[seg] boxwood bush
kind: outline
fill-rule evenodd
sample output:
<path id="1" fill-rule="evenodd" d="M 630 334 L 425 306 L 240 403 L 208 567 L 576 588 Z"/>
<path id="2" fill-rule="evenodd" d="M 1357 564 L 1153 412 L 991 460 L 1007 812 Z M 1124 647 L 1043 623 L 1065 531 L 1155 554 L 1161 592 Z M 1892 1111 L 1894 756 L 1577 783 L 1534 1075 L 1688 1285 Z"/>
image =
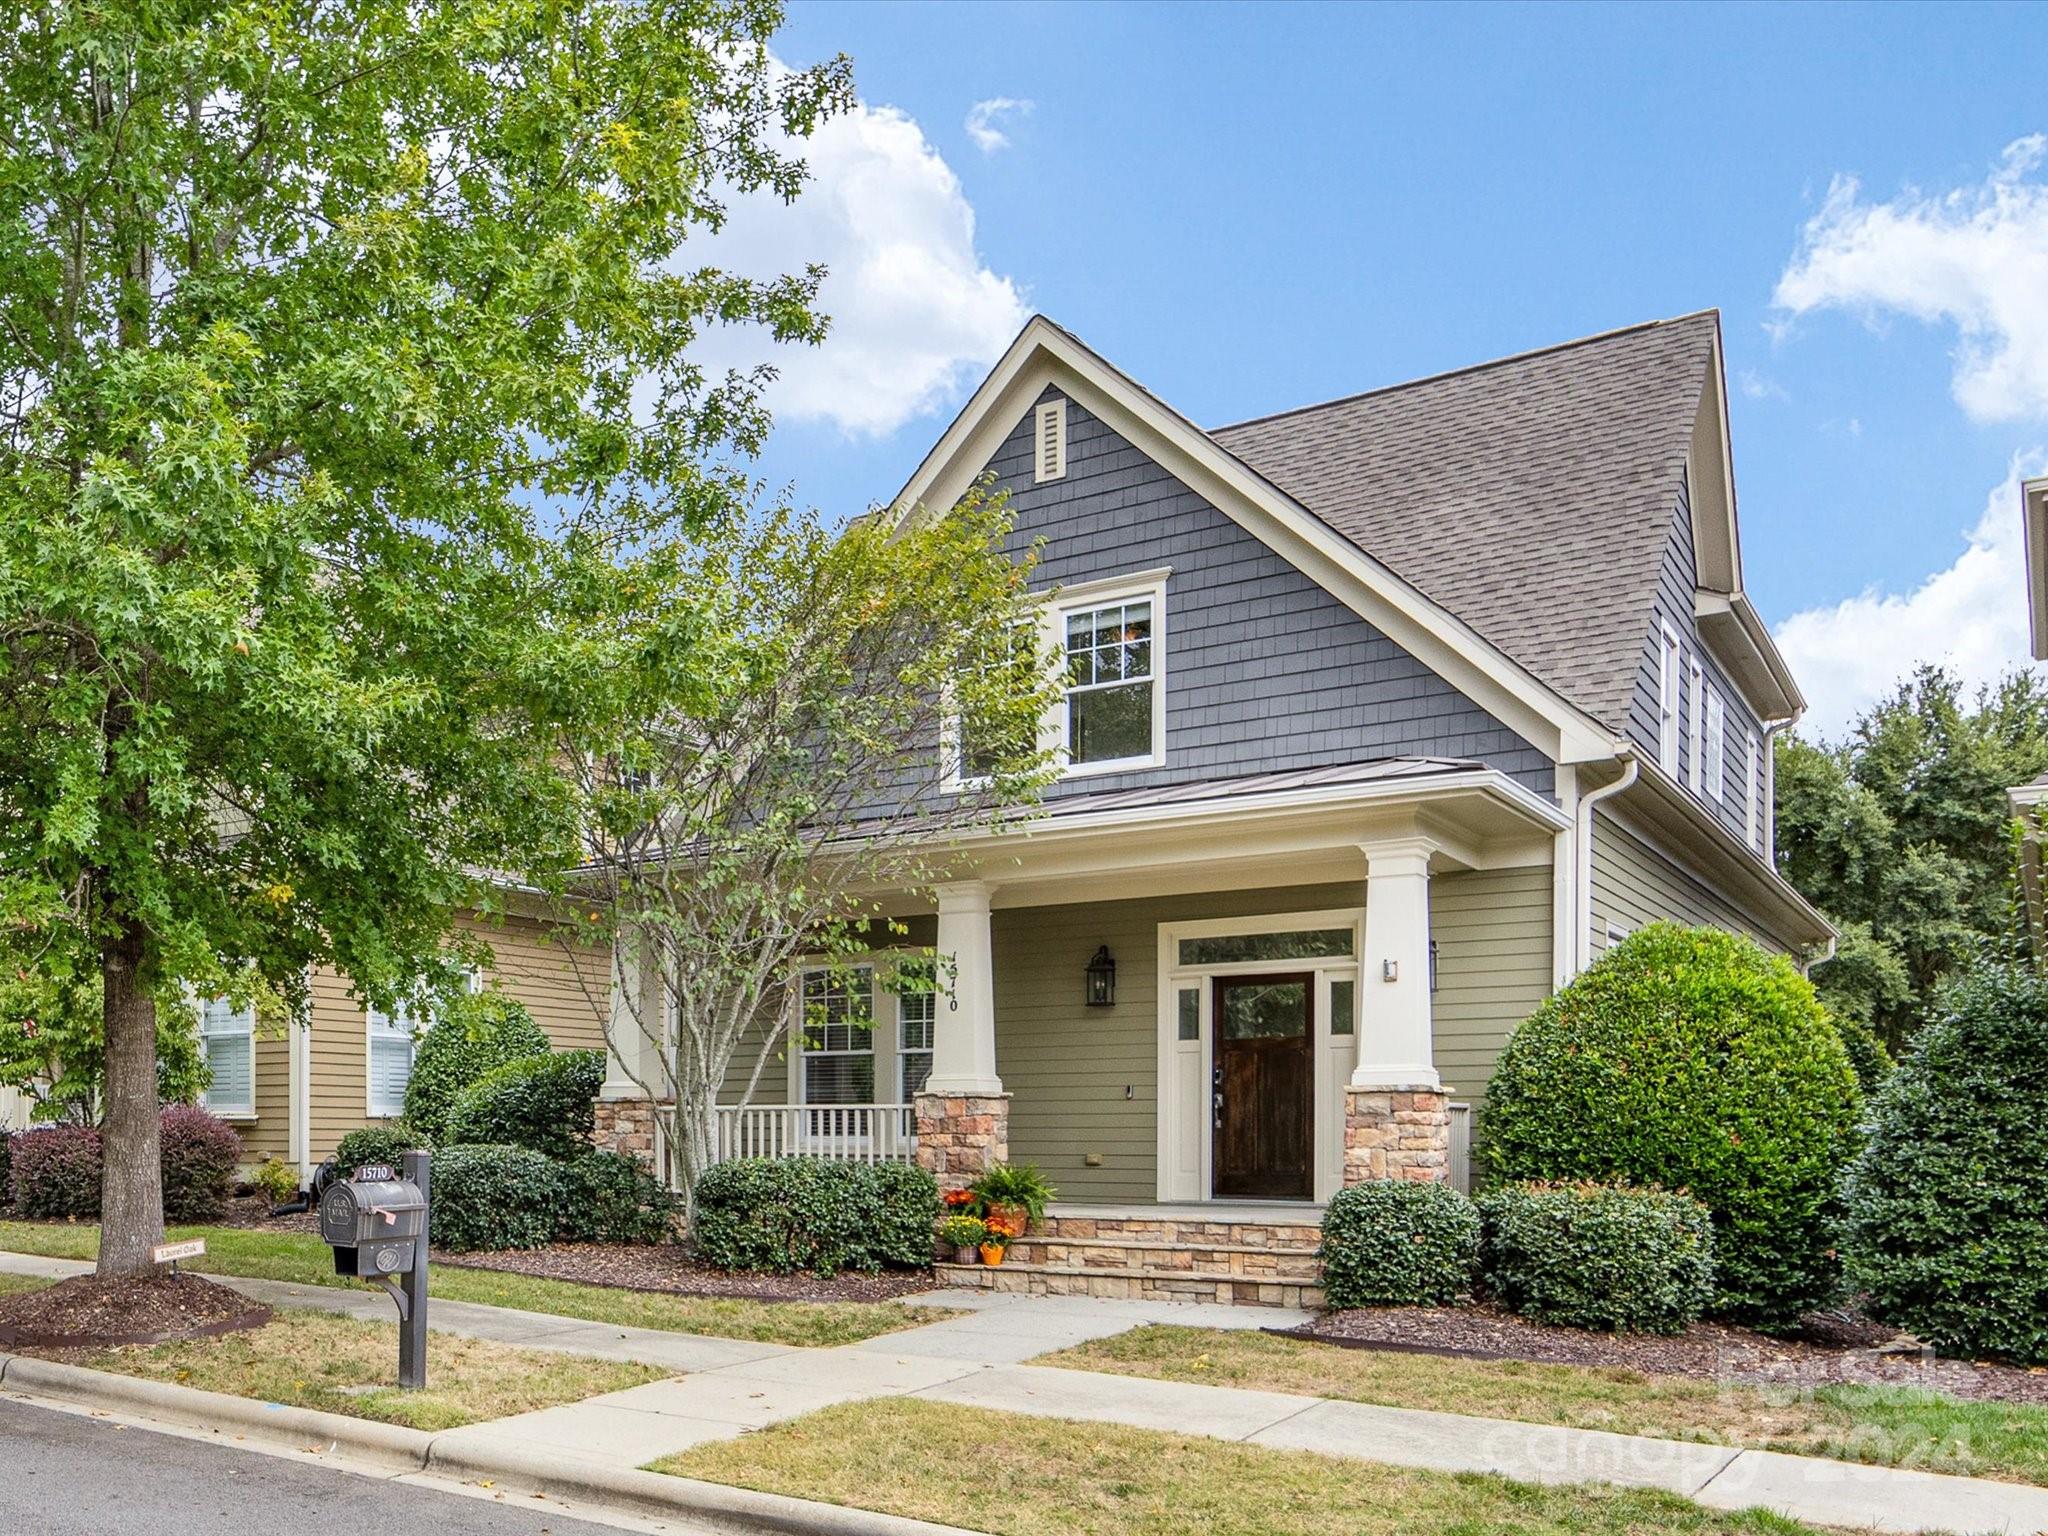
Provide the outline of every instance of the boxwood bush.
<path id="1" fill-rule="evenodd" d="M 579 1156 L 588 1150 L 595 1123 L 595 1100 L 604 1080 L 605 1059 L 602 1051 L 582 1050 L 531 1056 L 496 1067 L 457 1095 L 444 1120 L 445 1135 L 453 1142 L 517 1145 L 560 1160 Z"/>
<path id="2" fill-rule="evenodd" d="M 1347 1186 L 1331 1198 L 1322 1223 L 1323 1286 L 1329 1306 L 1337 1308 L 1383 1305 L 1447 1305 L 1470 1292 L 1480 1245 L 1480 1218 L 1471 1200 L 1446 1184 L 1403 1180 L 1377 1180 Z"/>
<path id="3" fill-rule="evenodd" d="M 230 1127 L 203 1109 L 191 1106 L 171 1106 L 162 1112 L 160 1134 L 163 1213 L 167 1222 L 204 1223 L 219 1221 L 226 1213 L 242 1151 L 241 1139 Z"/>
<path id="4" fill-rule="evenodd" d="M 420 1035 L 404 1100 L 405 1119 L 432 1143 L 457 1140 L 447 1134 L 445 1119 L 457 1095 L 500 1065 L 549 1052 L 552 1042 L 524 1006 L 501 992 L 462 993 L 441 1002 L 434 1027 Z"/>
<path id="5" fill-rule="evenodd" d="M 337 1145 L 334 1157 L 337 1176 L 346 1178 L 362 1165 L 387 1165 L 398 1171 L 404 1152 L 428 1146 L 428 1139 L 413 1128 L 405 1125 L 361 1127 L 344 1135 Z"/>
<path id="6" fill-rule="evenodd" d="M 561 1167 L 543 1155 L 525 1148 L 501 1145 L 455 1145 L 436 1152 L 431 1169 L 430 1236 L 432 1244 L 454 1251 L 515 1249 L 541 1247 L 551 1241 L 560 1222 L 565 1190 Z"/>
<path id="7" fill-rule="evenodd" d="M 634 1158 L 610 1151 L 595 1151 L 561 1164 L 562 1204 L 558 1217 L 557 1236 L 567 1241 L 609 1243 L 655 1243 L 673 1239 L 678 1203 L 651 1171 Z"/>
<path id="8" fill-rule="evenodd" d="M 1708 1207 L 1715 1224 L 1716 1311 L 1766 1326 L 1788 1324 L 1838 1291 L 1839 1178 L 1856 1147 L 1861 1097 L 1848 1054 L 1809 984 L 1786 959 L 1721 930 L 1655 924 L 1636 932 L 1549 1000 L 1511 1036 L 1497 1064 L 1481 1126 L 1482 1154 L 1493 1177 L 1505 1181 L 1590 1181 L 1687 1190 Z"/>
<path id="9" fill-rule="evenodd" d="M 1869 1139 L 1846 1179 L 1845 1245 L 1851 1279 L 1867 1292 L 1872 1311 L 1950 1354 L 2048 1365 L 2048 1082 L 2048 979 L 2024 965 L 1984 965 L 1958 979 L 1941 994 L 1937 1015 L 1918 1032 L 1913 1051 L 1894 1069 L 1873 1102 Z"/>
<path id="10" fill-rule="evenodd" d="M 1700 1317 L 1715 1295 L 1712 1217 L 1702 1204 L 1682 1194 L 1590 1184 L 1506 1185 L 1482 1195 L 1478 1204 L 1484 1228 L 1480 1265 L 1488 1292 L 1506 1307 L 1540 1322 L 1611 1331 L 1676 1333 Z"/>
<path id="11" fill-rule="evenodd" d="M 11 1153 L 12 1204 L 17 1215 L 32 1218 L 96 1220 L 100 1213 L 102 1178 L 101 1134 L 95 1129 L 75 1126 L 51 1126 L 21 1133 L 13 1138 Z"/>
<path id="12" fill-rule="evenodd" d="M 699 1258 L 722 1269 L 785 1272 L 807 1271 L 828 1275 L 844 1270 L 877 1271 L 886 1264 L 925 1268 L 932 1263 L 938 1202 L 936 1183 L 926 1171 L 901 1165 L 863 1165 L 810 1157 L 736 1159 L 715 1165 L 701 1176 L 696 1187 L 694 1235 Z"/>

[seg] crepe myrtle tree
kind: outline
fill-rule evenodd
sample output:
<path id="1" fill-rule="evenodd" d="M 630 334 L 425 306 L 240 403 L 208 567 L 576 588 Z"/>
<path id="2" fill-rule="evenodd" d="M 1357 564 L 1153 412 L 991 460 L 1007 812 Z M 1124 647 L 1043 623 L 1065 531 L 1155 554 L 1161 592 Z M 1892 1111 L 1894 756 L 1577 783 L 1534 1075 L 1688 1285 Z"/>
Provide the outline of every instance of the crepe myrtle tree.
<path id="1" fill-rule="evenodd" d="M 714 1158 L 715 1111 L 722 1091 L 744 1105 L 806 1022 L 790 982 L 800 962 L 843 968 L 879 949 L 894 949 L 898 986 L 946 992 L 950 967 L 900 944 L 907 932 L 882 897 L 927 887 L 957 864 L 963 837 L 1011 828 L 1027 818 L 1053 767 L 1040 728 L 1057 696 L 1057 679 L 1029 586 L 1032 560 L 1003 553 L 1009 526 L 1003 498 L 980 485 L 944 516 L 871 514 L 834 533 L 815 516 L 783 510 L 723 520 L 672 553 L 672 607 L 651 609 L 617 675 L 663 680 L 662 652 L 677 647 L 695 657 L 690 690 L 663 687 L 631 715 L 649 725 L 609 750 L 576 758 L 577 783 L 590 808 L 577 890 L 590 899 L 582 919 L 615 935 L 614 996 L 591 999 L 609 1017 L 612 1051 L 654 1106 L 671 1180 L 686 1196 Z"/>
<path id="2" fill-rule="evenodd" d="M 802 138 L 850 92 L 843 60 L 792 73 L 766 51 L 779 10 L 759 1 L 229 0 L 188 8 L 137 0 L 53 1 L 9 11 L 0 75 L 0 695 L 0 924 L 98 976 L 104 1041 L 104 1277 L 144 1272 L 161 1231 L 155 1016 L 168 987 L 269 984 L 300 1009 L 311 965 L 338 965 L 372 1002 L 447 983 L 474 957 L 447 943 L 452 912 L 486 896 L 479 870 L 544 884 L 576 856 L 576 798 L 552 756 L 557 740 L 591 730 L 614 695 L 586 685 L 584 635 L 607 632 L 649 540 L 737 494 L 717 460 L 761 441 L 760 374 L 707 376 L 688 356 L 706 324 L 755 323 L 781 340 L 816 340 L 815 273 L 747 281 L 689 261 L 687 236 L 719 227 L 732 192 L 797 193 Z"/>

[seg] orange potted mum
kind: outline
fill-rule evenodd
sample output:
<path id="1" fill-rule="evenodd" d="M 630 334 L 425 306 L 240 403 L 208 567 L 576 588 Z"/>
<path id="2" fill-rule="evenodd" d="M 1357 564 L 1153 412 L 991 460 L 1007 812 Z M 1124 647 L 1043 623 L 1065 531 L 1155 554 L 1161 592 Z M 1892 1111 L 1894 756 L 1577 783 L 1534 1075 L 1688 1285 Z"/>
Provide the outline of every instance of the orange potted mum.
<path id="1" fill-rule="evenodd" d="M 997 1266 L 1003 1262 L 1008 1247 L 1012 1241 L 1024 1232 L 1024 1223 L 1008 1213 L 992 1212 L 984 1219 L 985 1235 L 980 1247 L 980 1255 L 984 1265 Z"/>

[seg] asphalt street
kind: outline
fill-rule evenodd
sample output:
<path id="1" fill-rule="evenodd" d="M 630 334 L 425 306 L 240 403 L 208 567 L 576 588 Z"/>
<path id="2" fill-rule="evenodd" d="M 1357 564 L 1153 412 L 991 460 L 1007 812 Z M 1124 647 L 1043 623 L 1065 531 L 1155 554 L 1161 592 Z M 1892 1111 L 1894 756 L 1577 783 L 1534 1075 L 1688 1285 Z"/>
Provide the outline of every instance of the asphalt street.
<path id="1" fill-rule="evenodd" d="M 552 1513 L 404 1484 L 0 1400 L 0 1534 L 15 1536 L 251 1536 L 265 1532 L 304 1536 L 359 1536 L 366 1532 L 428 1531 L 437 1536 L 617 1536 L 617 1528 L 562 1518 Z"/>

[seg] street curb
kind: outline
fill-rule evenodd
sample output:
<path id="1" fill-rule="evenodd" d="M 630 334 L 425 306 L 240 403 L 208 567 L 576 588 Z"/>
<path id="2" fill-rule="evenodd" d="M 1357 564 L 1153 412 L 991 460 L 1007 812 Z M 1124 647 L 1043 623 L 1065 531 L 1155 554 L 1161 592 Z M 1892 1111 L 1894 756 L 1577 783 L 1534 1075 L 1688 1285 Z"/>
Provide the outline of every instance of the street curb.
<path id="1" fill-rule="evenodd" d="M 0 1388 L 100 1407 L 134 1412 L 186 1427 L 274 1442 L 319 1454 L 341 1453 L 392 1470 L 415 1473 L 424 1467 L 433 1437 L 424 1431 L 105 1372 L 23 1356 L 0 1356 Z"/>
<path id="2" fill-rule="evenodd" d="M 795 1536 L 973 1536 L 960 1528 L 635 1469 L 622 1469 L 524 1447 L 517 1451 L 470 1450 L 454 1431 L 438 1434 L 315 1410 L 295 1408 L 28 1357 L 0 1354 L 0 1389 L 107 1410 L 133 1413 L 179 1427 L 260 1440 L 320 1455 L 338 1454 L 401 1474 L 433 1473 L 521 1492 L 533 1492 L 640 1515 L 687 1519 L 715 1530 Z"/>

